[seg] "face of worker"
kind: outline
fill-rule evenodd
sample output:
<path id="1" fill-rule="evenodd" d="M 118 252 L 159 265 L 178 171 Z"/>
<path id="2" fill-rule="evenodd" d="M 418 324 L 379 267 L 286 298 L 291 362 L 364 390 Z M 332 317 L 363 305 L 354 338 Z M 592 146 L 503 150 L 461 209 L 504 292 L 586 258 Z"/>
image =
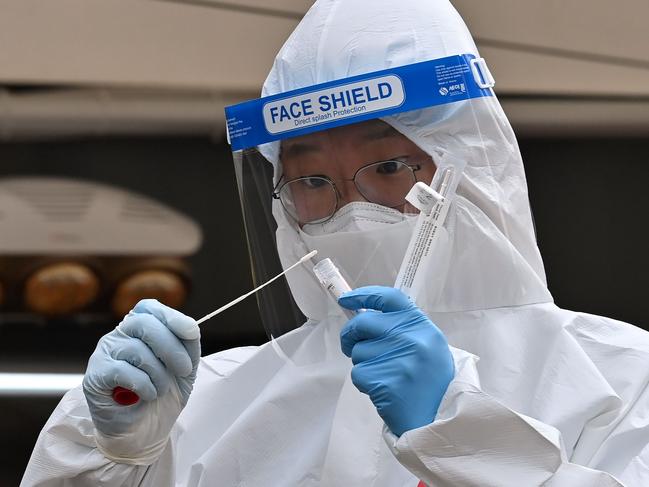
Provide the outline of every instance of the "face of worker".
<path id="1" fill-rule="evenodd" d="M 283 182 L 309 177 L 290 184 L 290 197 L 298 222 L 302 224 L 323 218 L 353 201 L 368 201 L 391 207 L 403 212 L 416 212 L 404 199 L 414 182 L 421 181 L 430 184 L 435 171 L 435 166 L 431 157 L 410 140 L 383 121 L 373 120 L 284 140 L 281 145 L 281 160 L 283 168 Z M 333 182 L 334 189 L 327 181 Z"/>

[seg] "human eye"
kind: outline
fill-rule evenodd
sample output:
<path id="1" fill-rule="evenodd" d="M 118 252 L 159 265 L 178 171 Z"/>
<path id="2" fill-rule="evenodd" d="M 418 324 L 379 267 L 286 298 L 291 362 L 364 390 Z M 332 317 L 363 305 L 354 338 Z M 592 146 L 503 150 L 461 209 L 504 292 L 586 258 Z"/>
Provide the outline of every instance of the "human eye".
<path id="1" fill-rule="evenodd" d="M 402 161 L 394 160 L 389 160 L 387 161 L 380 162 L 376 164 L 376 171 L 378 174 L 387 175 L 395 174 L 404 169 L 404 164 Z"/>
<path id="2" fill-rule="evenodd" d="M 313 190 L 318 189 L 324 187 L 329 184 L 327 180 L 324 176 L 316 175 L 318 176 L 312 176 L 300 178 L 301 185 L 308 189 L 312 189 Z"/>

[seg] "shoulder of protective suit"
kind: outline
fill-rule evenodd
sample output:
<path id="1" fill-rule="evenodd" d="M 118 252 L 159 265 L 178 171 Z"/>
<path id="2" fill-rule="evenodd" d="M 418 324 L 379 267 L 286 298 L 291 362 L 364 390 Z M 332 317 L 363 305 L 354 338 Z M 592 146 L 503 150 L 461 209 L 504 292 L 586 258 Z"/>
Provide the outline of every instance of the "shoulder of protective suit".
<path id="1" fill-rule="evenodd" d="M 582 349 L 616 393 L 628 407 L 638 407 L 646 409 L 649 397 L 646 393 L 649 376 L 649 333 L 642 329 L 617 320 L 585 313 L 574 313 L 564 328 L 579 344 Z"/>
<path id="2" fill-rule="evenodd" d="M 635 351 L 641 354 L 649 354 L 649 332 L 628 323 L 606 317 L 584 313 L 574 313 L 570 321 L 566 324 L 565 329 L 570 333 L 581 343 L 597 344 L 619 350 L 621 353 L 625 350 L 630 351 Z"/>
<path id="3" fill-rule="evenodd" d="M 245 362 L 260 348 L 256 346 L 247 346 L 245 347 L 239 347 L 221 351 L 201 358 L 198 375 L 198 379 L 206 375 L 216 375 L 222 377 L 226 377 L 232 373 L 236 368 Z"/>

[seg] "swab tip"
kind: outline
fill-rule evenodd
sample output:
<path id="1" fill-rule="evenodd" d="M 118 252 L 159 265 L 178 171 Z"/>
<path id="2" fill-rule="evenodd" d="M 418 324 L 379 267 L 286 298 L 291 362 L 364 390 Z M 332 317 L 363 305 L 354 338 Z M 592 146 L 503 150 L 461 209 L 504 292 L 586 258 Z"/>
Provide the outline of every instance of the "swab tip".
<path id="1" fill-rule="evenodd" d="M 310 259 L 316 255 L 318 251 L 317 250 L 313 250 L 306 255 L 300 259 L 300 262 L 304 262 Z"/>

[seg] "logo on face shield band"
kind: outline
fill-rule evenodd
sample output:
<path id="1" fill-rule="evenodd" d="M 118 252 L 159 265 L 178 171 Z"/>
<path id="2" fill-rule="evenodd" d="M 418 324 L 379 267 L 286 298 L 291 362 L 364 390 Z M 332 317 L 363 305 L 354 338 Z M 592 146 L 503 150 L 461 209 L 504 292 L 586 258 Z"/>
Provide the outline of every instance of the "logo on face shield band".
<path id="1" fill-rule="evenodd" d="M 401 105 L 405 99 L 403 84 L 400 78 L 394 74 L 361 81 L 301 94 L 291 97 L 273 101 L 264 105 L 263 112 L 264 124 L 269 133 L 274 134 L 311 126 L 386 109 L 395 108 Z"/>

